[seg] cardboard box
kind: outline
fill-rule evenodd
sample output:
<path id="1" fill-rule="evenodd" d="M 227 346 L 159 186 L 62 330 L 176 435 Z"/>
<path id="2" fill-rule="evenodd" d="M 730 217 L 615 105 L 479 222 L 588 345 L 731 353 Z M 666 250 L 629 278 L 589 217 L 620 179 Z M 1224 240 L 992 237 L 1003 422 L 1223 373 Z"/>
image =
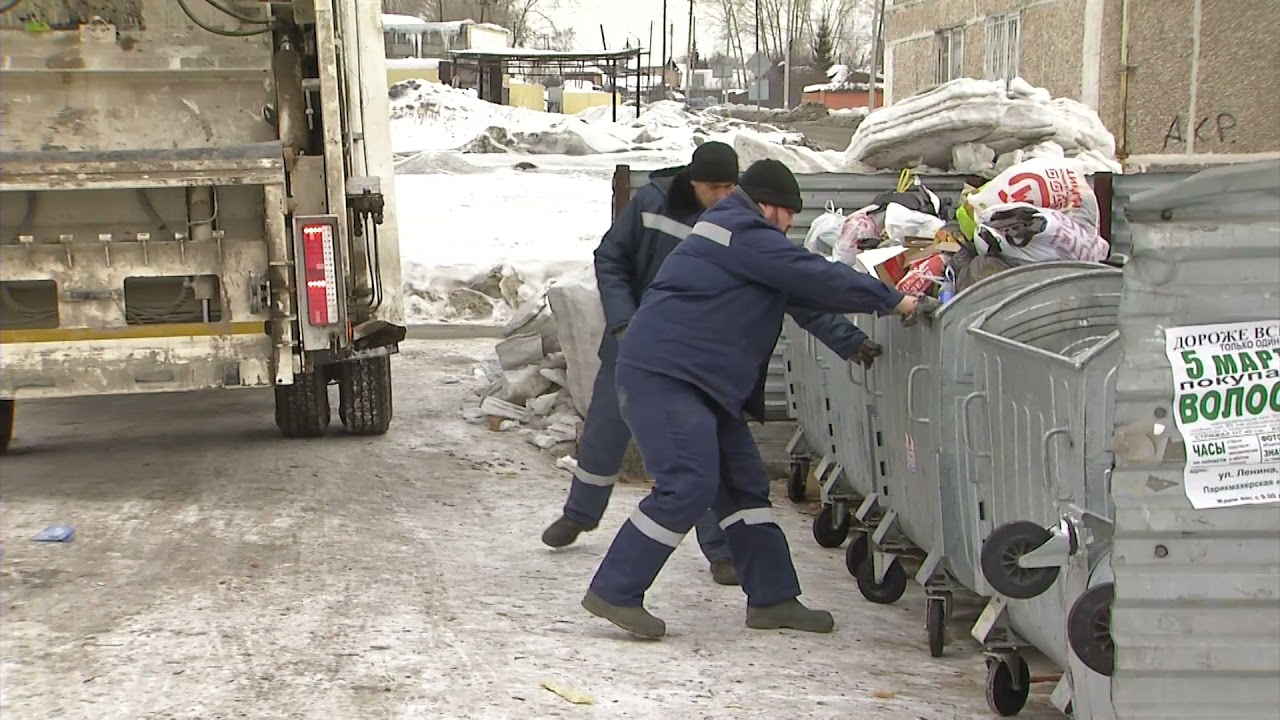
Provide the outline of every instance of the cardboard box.
<path id="1" fill-rule="evenodd" d="M 862 271 L 877 277 L 887 285 L 894 286 L 906 275 L 908 263 L 905 257 L 910 251 L 906 247 L 896 246 L 870 249 L 858 254 L 856 260 Z"/>

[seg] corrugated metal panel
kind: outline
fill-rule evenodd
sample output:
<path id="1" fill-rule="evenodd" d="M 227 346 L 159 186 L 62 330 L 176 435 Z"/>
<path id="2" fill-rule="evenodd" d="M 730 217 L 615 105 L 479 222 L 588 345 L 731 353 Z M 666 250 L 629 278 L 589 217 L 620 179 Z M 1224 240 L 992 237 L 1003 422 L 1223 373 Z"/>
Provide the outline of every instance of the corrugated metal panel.
<path id="1" fill-rule="evenodd" d="M 1120 315 L 1123 349 L 1117 392 L 1116 426 L 1118 440 L 1112 490 L 1116 511 L 1116 530 L 1113 560 L 1116 595 L 1111 626 L 1117 654 L 1112 692 L 1117 716 L 1129 720 L 1275 720 L 1280 702 L 1280 508 L 1273 504 L 1195 510 L 1182 488 L 1186 448 L 1176 426 L 1172 374 L 1165 353 L 1164 328 L 1270 319 L 1280 316 L 1280 225 L 1275 216 L 1280 197 L 1280 163 L 1270 169 L 1274 191 L 1253 203 L 1253 220 L 1230 213 L 1248 210 L 1249 202 L 1219 200 L 1228 219 L 1205 217 L 1215 203 L 1202 203 L 1197 215 L 1182 222 L 1161 222 L 1157 206 L 1153 225 L 1148 217 L 1131 227 L 1134 251 L 1127 267 Z M 1137 176 L 1124 190 L 1132 196 Z M 1145 178 L 1143 182 L 1166 180 L 1158 175 Z"/>
<path id="2" fill-rule="evenodd" d="M 1129 255 L 1132 247 L 1131 233 L 1125 210 L 1129 201 L 1133 196 L 1187 179 L 1194 173 L 1188 172 L 1161 172 L 1126 175 L 1116 175 L 1112 177 L 1113 189 L 1111 205 L 1111 231 L 1110 240 L 1113 253 Z"/>

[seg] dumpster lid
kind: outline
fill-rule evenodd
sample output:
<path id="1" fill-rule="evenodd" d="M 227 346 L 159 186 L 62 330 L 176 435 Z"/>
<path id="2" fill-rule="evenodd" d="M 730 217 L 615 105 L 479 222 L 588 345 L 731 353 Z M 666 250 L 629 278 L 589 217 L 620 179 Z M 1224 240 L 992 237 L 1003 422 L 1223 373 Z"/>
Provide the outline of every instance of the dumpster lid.
<path id="1" fill-rule="evenodd" d="M 1183 180 L 1136 194 L 1126 203 L 1125 214 L 1131 222 L 1146 222 L 1230 219 L 1240 221 L 1280 218 L 1280 159 L 1221 166 L 1201 171 Z"/>

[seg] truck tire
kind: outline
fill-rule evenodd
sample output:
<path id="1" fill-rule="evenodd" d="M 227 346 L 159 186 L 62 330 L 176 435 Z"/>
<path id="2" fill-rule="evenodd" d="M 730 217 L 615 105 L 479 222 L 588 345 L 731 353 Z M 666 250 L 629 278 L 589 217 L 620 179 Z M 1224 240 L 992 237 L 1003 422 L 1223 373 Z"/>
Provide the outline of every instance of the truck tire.
<path id="1" fill-rule="evenodd" d="M 13 436 L 15 420 L 15 401 L 12 399 L 0 399 L 0 454 L 7 452 Z"/>
<path id="2" fill-rule="evenodd" d="M 388 431 L 393 415 L 391 364 L 390 355 L 359 359 L 340 364 L 338 370 L 338 379 L 340 400 L 339 415 L 342 423 L 349 433 L 356 435 L 382 435 Z"/>
<path id="3" fill-rule="evenodd" d="M 275 385 L 275 417 L 277 426 L 285 438 L 314 438 L 324 434 L 330 422 L 330 407 L 327 382 L 323 372 L 294 375 L 293 385 Z"/>

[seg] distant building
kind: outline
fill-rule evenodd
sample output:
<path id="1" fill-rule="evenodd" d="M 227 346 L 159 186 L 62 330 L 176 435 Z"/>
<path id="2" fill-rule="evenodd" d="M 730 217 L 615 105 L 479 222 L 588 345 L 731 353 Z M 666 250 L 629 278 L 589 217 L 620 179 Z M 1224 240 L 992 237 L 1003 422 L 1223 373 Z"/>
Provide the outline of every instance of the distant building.
<path id="1" fill-rule="evenodd" d="M 451 50 L 500 50 L 512 47 L 512 34 L 510 30 L 494 24 L 465 20 L 440 22 L 423 20 L 411 16 L 383 14 L 384 39 L 387 59 L 415 58 L 430 59 L 447 59 Z"/>
<path id="2" fill-rule="evenodd" d="M 454 64 L 449 55 L 452 50 L 475 50 L 492 51 L 510 48 L 512 35 L 509 30 L 497 25 L 466 20 L 441 22 L 427 21 L 413 16 L 383 14 L 382 18 L 389 84 L 414 79 L 445 83 L 461 87 L 476 87 L 480 81 L 479 71 L 474 66 Z M 509 83 L 509 78 L 499 77 L 499 86 Z"/>
<path id="3" fill-rule="evenodd" d="M 831 110 L 862 108 L 869 108 L 872 100 L 870 96 L 871 85 L 869 73 L 861 71 L 852 71 L 846 65 L 836 64 L 828 70 L 828 82 L 808 85 L 803 88 L 802 101 L 819 103 Z M 875 106 L 883 106 L 883 77 L 876 84 Z"/>
<path id="4" fill-rule="evenodd" d="M 943 82 L 962 77 L 997 79 L 1019 76 L 1059 97 L 1074 98 L 1097 110 L 1107 128 L 1116 136 L 1119 153 L 1135 162 L 1163 163 L 1240 157 L 1280 150 L 1280 23 L 1280 7 L 1275 0 L 1170 0 L 1132 3 L 1113 0 L 890 0 L 885 15 L 887 101 L 891 103 Z"/>

